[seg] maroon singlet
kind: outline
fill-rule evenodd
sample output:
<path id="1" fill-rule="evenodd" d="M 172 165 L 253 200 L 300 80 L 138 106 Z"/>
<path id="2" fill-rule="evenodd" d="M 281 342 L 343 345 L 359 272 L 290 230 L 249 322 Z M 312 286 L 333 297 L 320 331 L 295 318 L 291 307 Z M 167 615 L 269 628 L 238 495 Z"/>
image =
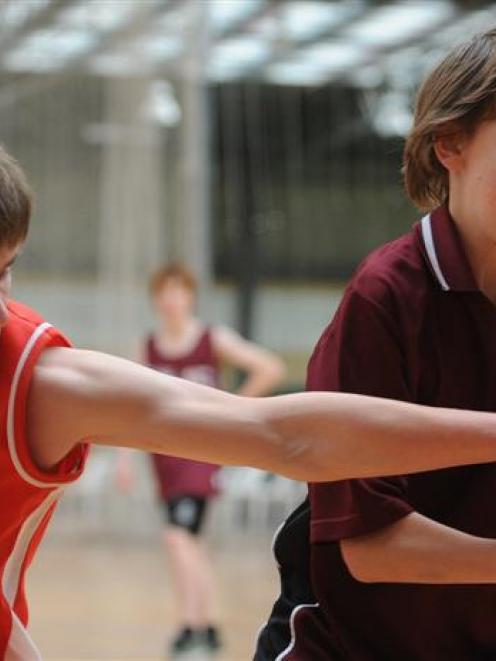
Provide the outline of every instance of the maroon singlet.
<path id="1" fill-rule="evenodd" d="M 220 371 L 219 362 L 213 350 L 211 331 L 207 328 L 202 334 L 198 342 L 189 354 L 178 356 L 168 356 L 157 347 L 154 336 L 149 336 L 146 345 L 145 359 L 149 367 L 161 372 L 213 387 L 220 387 Z M 212 497 L 218 493 L 214 478 L 219 466 L 213 464 L 160 455 L 151 454 L 161 496 L 165 500 L 181 496 Z"/>

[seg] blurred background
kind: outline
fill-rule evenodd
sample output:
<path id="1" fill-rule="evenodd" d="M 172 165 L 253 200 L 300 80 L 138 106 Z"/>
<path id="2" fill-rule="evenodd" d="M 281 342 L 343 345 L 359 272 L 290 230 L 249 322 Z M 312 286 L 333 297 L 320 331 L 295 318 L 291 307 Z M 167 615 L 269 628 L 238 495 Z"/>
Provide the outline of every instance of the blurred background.
<path id="1" fill-rule="evenodd" d="M 25 167 L 37 195 L 30 240 L 16 271 L 15 294 L 60 327 L 79 345 L 129 356 L 154 321 L 145 290 L 148 276 L 160 263 L 173 259 L 189 263 L 200 279 L 200 314 L 206 321 L 225 323 L 283 356 L 289 368 L 285 391 L 303 387 L 306 361 L 314 343 L 334 312 L 347 278 L 368 251 L 406 231 L 419 215 L 403 196 L 400 176 L 402 141 L 410 126 L 414 93 L 426 71 L 455 43 L 496 23 L 496 3 L 473 0 L 394 1 L 348 0 L 0 0 L 0 139 Z M 32 578 L 33 632 L 48 659 L 160 658 L 169 613 L 167 579 L 158 547 L 159 522 L 144 458 L 135 457 L 142 478 L 133 494 L 117 495 L 112 475 L 113 454 L 96 452 L 86 477 L 67 496 Z M 225 474 L 226 492 L 212 516 L 210 536 L 225 591 L 224 617 L 229 629 L 225 660 L 249 659 L 257 629 L 267 614 L 277 586 L 268 543 L 275 528 L 304 492 L 303 486 L 249 471 Z"/>

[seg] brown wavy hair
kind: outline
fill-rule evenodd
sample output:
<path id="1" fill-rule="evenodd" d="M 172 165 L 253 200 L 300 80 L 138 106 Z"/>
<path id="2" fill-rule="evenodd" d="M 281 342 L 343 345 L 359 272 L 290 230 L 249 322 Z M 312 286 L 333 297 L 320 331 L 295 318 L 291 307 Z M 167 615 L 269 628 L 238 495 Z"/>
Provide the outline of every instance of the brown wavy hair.
<path id="1" fill-rule="evenodd" d="M 14 158 L 0 145 L 0 245 L 7 245 L 11 247 L 25 239 L 27 235 L 32 211 L 32 193 L 22 169 Z"/>
<path id="2" fill-rule="evenodd" d="M 448 173 L 438 160 L 434 150 L 434 142 L 439 136 L 459 132 L 470 135 L 483 120 L 496 117 L 496 28 L 492 28 L 453 49 L 430 74 L 421 86 L 417 97 L 413 127 L 406 141 L 402 168 L 407 195 L 417 207 L 423 210 L 430 210 L 448 200 L 449 188 Z"/>

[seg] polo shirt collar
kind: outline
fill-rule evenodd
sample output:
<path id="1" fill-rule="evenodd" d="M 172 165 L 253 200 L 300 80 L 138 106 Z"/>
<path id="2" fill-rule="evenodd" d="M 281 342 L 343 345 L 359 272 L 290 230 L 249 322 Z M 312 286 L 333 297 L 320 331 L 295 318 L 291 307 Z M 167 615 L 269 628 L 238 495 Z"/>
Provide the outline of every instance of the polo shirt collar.
<path id="1" fill-rule="evenodd" d="M 443 205 L 424 217 L 420 222 L 420 232 L 423 251 L 430 267 L 441 288 L 445 291 L 480 291 L 470 265 L 458 230 L 449 213 L 447 206 Z"/>

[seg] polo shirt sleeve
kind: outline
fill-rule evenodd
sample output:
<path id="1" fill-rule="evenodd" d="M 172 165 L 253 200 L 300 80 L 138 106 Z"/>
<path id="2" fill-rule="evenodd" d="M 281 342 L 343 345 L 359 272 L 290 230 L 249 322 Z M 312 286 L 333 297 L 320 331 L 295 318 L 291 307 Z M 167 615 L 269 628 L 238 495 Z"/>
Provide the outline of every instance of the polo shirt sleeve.
<path id="1" fill-rule="evenodd" d="M 322 336 L 309 363 L 307 386 L 309 390 L 338 391 L 409 401 L 413 399 L 408 383 L 399 325 L 388 301 L 375 300 L 359 291 L 352 283 L 345 293 L 343 300 L 332 322 Z M 353 480 L 309 485 L 312 512 L 311 531 L 311 542 L 328 542 L 368 533 L 392 523 L 410 513 L 413 509 L 408 500 L 407 478 L 403 476 L 375 479 Z"/>

